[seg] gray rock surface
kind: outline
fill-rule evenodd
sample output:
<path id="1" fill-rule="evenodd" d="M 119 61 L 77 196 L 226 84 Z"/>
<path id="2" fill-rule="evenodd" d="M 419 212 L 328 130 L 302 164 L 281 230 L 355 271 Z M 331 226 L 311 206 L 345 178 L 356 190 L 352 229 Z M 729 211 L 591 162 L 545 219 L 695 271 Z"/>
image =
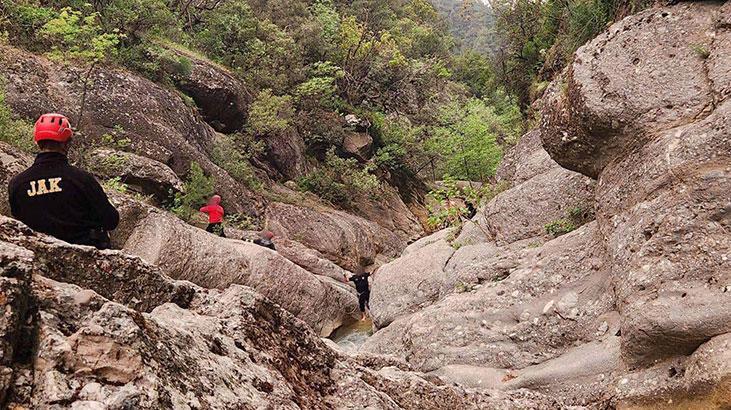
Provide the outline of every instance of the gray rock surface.
<path id="1" fill-rule="evenodd" d="M 578 50 L 565 80 L 556 83 L 549 95 L 544 118 L 542 137 L 546 148 L 553 158 L 563 166 L 596 178 L 606 165 L 650 141 L 656 131 L 686 124 L 709 114 L 719 97 L 719 88 L 724 90 L 723 76 L 715 77 L 719 70 L 727 73 L 728 67 L 719 69 L 719 59 L 727 58 L 728 50 L 714 40 L 717 34 L 727 38 L 727 28 L 716 27 L 722 15 L 721 4 L 710 2 L 686 2 L 673 7 L 651 9 L 625 19 L 613 25 L 604 33 Z M 709 63 L 715 70 L 708 71 Z"/>
<path id="2" fill-rule="evenodd" d="M 3 218 L 0 244 L 2 307 L 5 314 L 0 322 L 2 353 L 0 391 L 8 408 L 138 409 L 243 408 L 319 409 L 334 408 L 425 409 L 461 408 L 554 409 L 562 404 L 538 393 L 522 390 L 514 392 L 481 392 L 445 385 L 433 377 L 389 367 L 372 360 L 370 368 L 327 347 L 304 323 L 249 288 L 235 285 L 223 290 L 209 290 L 167 278 L 159 269 L 116 252 L 99 252 L 87 247 L 71 246 L 31 233 L 17 222 Z M 175 288 L 183 286 L 192 290 L 186 307 L 146 293 L 140 283 L 166 283 Z M 61 247 L 68 256 L 64 268 L 89 278 L 87 289 L 74 284 L 77 278 L 56 272 L 61 266 L 25 247 L 41 250 Z M 92 289 L 98 289 L 111 297 L 124 296 L 132 289 L 138 293 L 146 309 L 142 311 L 120 303 L 100 295 Z M 109 282 L 109 276 L 125 270 L 138 277 L 138 286 L 131 288 L 121 281 Z M 85 264 L 88 259 L 118 267 L 110 272 Z M 46 274 L 65 278 L 66 283 L 50 279 Z M 5 235 L 9 229 L 15 236 Z"/>
<path id="3" fill-rule="evenodd" d="M 373 138 L 368 133 L 362 132 L 363 133 L 350 132 L 344 138 L 342 144 L 343 151 L 353 156 L 362 161 L 366 161 L 372 156 Z"/>
<path id="4" fill-rule="evenodd" d="M 193 99 L 207 123 L 212 124 L 217 131 L 225 133 L 232 133 L 238 131 L 245 125 L 248 115 L 249 106 L 253 98 L 252 94 L 241 80 L 227 69 L 219 65 L 183 50 L 171 50 L 191 63 L 191 72 L 187 77 L 178 79 L 177 84 L 178 88 Z"/>
<path id="5" fill-rule="evenodd" d="M 454 248 L 443 239 L 416 250 L 390 263 L 381 266 L 372 277 L 370 305 L 374 325 L 378 328 L 386 327 L 397 318 L 414 312 L 433 303 L 438 299 L 441 290 L 444 285 L 444 268 L 454 252 Z"/>
<path id="6" fill-rule="evenodd" d="M 32 165 L 33 159 L 31 155 L 20 150 L 3 142 L 0 142 L 0 214 L 10 216 L 10 206 L 8 202 L 8 185 L 12 177 L 21 172 Z"/>
<path id="7" fill-rule="evenodd" d="M 326 277 L 314 275 L 293 263 L 278 253 L 252 243 L 218 237 L 188 225 L 170 215 L 160 212 L 152 212 L 140 222 L 124 244 L 124 251 L 140 257 L 146 262 L 160 267 L 165 273 L 177 279 L 188 280 L 201 286 L 223 289 L 233 284 L 242 284 L 253 288 L 307 323 L 321 335 L 327 336 L 358 311 L 357 300 L 354 290 L 345 284 Z"/>
<path id="8" fill-rule="evenodd" d="M 172 193 L 179 192 L 184 189 L 183 183 L 177 175 L 166 165 L 157 161 L 131 153 L 105 148 L 93 149 L 86 159 L 87 170 L 98 177 L 107 179 L 117 177 L 133 190 L 145 195 L 153 195 L 159 200 L 166 200 Z"/>
<path id="9" fill-rule="evenodd" d="M 407 244 L 401 238 L 377 224 L 347 213 L 325 208 L 318 210 L 307 207 L 281 203 L 271 203 L 267 209 L 266 214 L 267 226 L 278 236 L 293 239 L 319 252 L 328 259 L 348 270 L 354 270 L 358 264 L 369 265 L 381 260 L 396 257 Z"/>

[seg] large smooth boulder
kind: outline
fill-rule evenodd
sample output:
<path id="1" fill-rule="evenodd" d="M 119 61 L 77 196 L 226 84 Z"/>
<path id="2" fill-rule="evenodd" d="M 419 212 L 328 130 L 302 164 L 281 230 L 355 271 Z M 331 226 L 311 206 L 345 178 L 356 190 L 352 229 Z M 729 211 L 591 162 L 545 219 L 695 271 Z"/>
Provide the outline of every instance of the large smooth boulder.
<path id="1" fill-rule="evenodd" d="M 731 278 L 730 201 L 728 193 L 731 188 L 731 105 L 727 91 L 731 84 L 728 67 L 722 65 L 731 51 L 727 20 L 728 5 L 703 1 L 649 10 L 613 25 L 608 32 L 580 49 L 568 75 L 568 92 L 552 94 L 542 132 L 544 146 L 558 162 L 598 178 L 596 216 L 605 238 L 612 271 L 618 309 L 622 314 L 622 358 L 630 368 L 643 368 L 674 357 L 689 355 L 704 342 L 729 331 L 731 295 L 724 288 Z"/>
<path id="2" fill-rule="evenodd" d="M 542 137 L 546 148 L 553 158 L 565 167 L 596 178 L 612 160 L 620 158 L 651 140 L 657 131 L 679 126 L 709 114 L 727 87 L 722 81 L 728 81 L 728 50 L 728 33 L 726 29 L 716 27 L 724 13 L 721 2 L 685 2 L 674 7 L 654 8 L 627 18 L 613 25 L 605 32 L 578 50 L 564 80 L 556 82 L 549 90 L 544 112 Z"/>
<path id="3" fill-rule="evenodd" d="M 400 237 L 375 223 L 342 211 L 337 211 L 323 207 L 320 211 L 309 207 L 274 202 L 270 204 L 266 211 L 267 226 L 278 236 L 293 239 L 319 252 L 327 258 L 345 269 L 353 271 L 359 265 L 369 265 L 387 258 L 395 258 L 407 244 Z"/>
<path id="4" fill-rule="evenodd" d="M 158 266 L 169 275 L 177 279 L 188 280 L 201 286 L 224 289 L 232 284 L 240 284 L 252 287 L 307 323 L 321 335 L 326 336 L 342 324 L 350 320 L 357 310 L 357 300 L 354 290 L 343 283 L 308 272 L 272 250 L 247 242 L 219 237 L 184 223 L 171 215 L 160 212 L 153 212 L 141 220 L 124 245 L 125 252 L 141 257 L 144 261 Z"/>
<path id="5" fill-rule="evenodd" d="M 498 195 L 484 207 L 483 214 L 485 229 L 498 245 L 504 245 L 524 239 L 545 235 L 545 225 L 555 221 L 568 218 L 572 209 L 592 209 L 595 185 L 594 181 L 580 174 L 556 166 L 549 171 L 538 175 Z"/>
<path id="6" fill-rule="evenodd" d="M 245 125 L 248 115 L 249 106 L 253 99 L 253 95 L 239 78 L 222 66 L 181 49 L 173 50 L 180 57 L 187 59 L 190 63 L 191 70 L 188 76 L 178 79 L 176 84 L 178 88 L 194 100 L 203 118 L 219 132 L 226 133 L 232 133 L 238 131 Z"/>
<path id="7" fill-rule="evenodd" d="M 415 213 L 414 207 L 418 207 L 418 204 L 407 205 L 396 189 L 386 184 L 384 184 L 377 196 L 363 195 L 359 198 L 355 198 L 355 206 L 348 210 L 350 212 L 368 220 L 374 222 L 397 236 L 403 241 L 408 242 L 416 240 L 422 237 L 425 233 L 424 229 Z"/>
<path id="8" fill-rule="evenodd" d="M 168 165 L 181 179 L 186 176 L 192 162 L 197 162 L 207 174 L 214 177 L 216 190 L 223 196 L 230 212 L 259 213 L 263 207 L 260 199 L 209 159 L 215 140 L 215 132 L 194 109 L 187 106 L 179 94 L 125 70 L 99 66 L 91 72 L 85 102 L 83 119 L 79 125 L 80 104 L 84 90 L 84 80 L 89 69 L 68 65 L 62 65 L 8 46 L 0 46 L 0 73 L 6 80 L 6 101 L 16 114 L 33 120 L 43 113 L 54 111 L 69 115 L 73 125 L 82 129 L 78 145 L 98 144 L 104 135 L 117 133 L 119 138 L 129 139 L 128 151 Z M 72 150 L 72 156 L 76 155 L 77 150 Z"/>
<path id="9" fill-rule="evenodd" d="M 713 336 L 731 331 L 731 296 L 725 288 L 731 279 L 731 199 L 728 194 L 731 190 L 731 101 L 727 100 L 705 119 L 664 133 L 654 141 L 615 165 L 609 166 L 602 173 L 598 195 L 598 218 L 607 237 L 607 245 L 615 268 L 618 305 L 623 311 L 623 352 L 625 360 L 632 365 L 648 365 L 659 359 L 676 355 L 686 355 Z"/>
<path id="10" fill-rule="evenodd" d="M 290 129 L 285 131 L 276 133 L 263 137 L 263 140 L 266 144 L 266 155 L 268 161 L 285 180 L 296 180 L 305 175 L 309 169 L 306 154 L 306 146 L 302 135 L 295 129 Z"/>
<path id="11" fill-rule="evenodd" d="M 536 248 L 509 249 L 511 248 L 485 249 L 482 259 L 473 257 L 471 252 L 456 253 L 451 259 L 450 264 L 457 258 L 466 258 L 459 273 L 453 274 L 466 285 L 459 293 L 455 291 L 437 302 L 411 315 L 402 316 L 367 340 L 363 348 L 367 352 L 393 355 L 404 358 L 418 370 L 431 371 L 444 366 L 457 364 L 509 369 L 520 369 L 558 356 L 580 341 L 604 336 L 618 327 L 617 315 L 611 314 L 613 299 L 608 290 L 611 283 L 608 272 L 603 265 L 604 251 L 596 223 L 592 223 Z M 377 297 L 378 288 L 374 286 L 372 300 Z"/>
<path id="12" fill-rule="evenodd" d="M 591 215 L 593 208 L 595 181 L 578 173 L 562 168 L 548 154 L 541 144 L 541 129 L 536 129 L 526 133 L 517 144 L 508 150 L 497 172 L 498 186 L 509 188 L 481 207 L 471 221 L 465 223 L 455 242 L 459 246 L 488 242 L 493 242 L 501 246 L 533 237 L 538 244 L 548 239 L 545 229 L 546 224 L 569 218 L 572 210 L 578 210 Z"/>
<path id="13" fill-rule="evenodd" d="M 437 300 L 444 285 L 444 268 L 455 251 L 450 244 L 443 239 L 411 252 L 396 260 L 380 267 L 372 277 L 370 308 L 374 324 L 378 328 L 386 327 L 397 318 L 417 311 L 433 303 Z"/>
<path id="14" fill-rule="evenodd" d="M 167 200 L 172 193 L 179 192 L 184 189 L 183 183 L 177 175 L 166 165 L 157 161 L 131 153 L 105 148 L 97 148 L 87 155 L 86 162 L 89 171 L 99 177 L 108 179 L 117 177 L 135 191 L 145 195 L 153 195 L 159 200 Z"/>

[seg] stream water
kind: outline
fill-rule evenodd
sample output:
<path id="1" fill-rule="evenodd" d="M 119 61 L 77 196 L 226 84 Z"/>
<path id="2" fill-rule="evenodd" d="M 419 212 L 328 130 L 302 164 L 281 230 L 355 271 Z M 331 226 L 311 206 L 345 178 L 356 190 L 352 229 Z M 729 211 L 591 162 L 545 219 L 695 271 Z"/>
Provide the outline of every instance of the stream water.
<path id="1" fill-rule="evenodd" d="M 346 351 L 357 351 L 363 343 L 373 334 L 373 325 L 372 320 L 369 318 L 363 321 L 356 321 L 342 326 L 335 331 L 329 338 Z"/>

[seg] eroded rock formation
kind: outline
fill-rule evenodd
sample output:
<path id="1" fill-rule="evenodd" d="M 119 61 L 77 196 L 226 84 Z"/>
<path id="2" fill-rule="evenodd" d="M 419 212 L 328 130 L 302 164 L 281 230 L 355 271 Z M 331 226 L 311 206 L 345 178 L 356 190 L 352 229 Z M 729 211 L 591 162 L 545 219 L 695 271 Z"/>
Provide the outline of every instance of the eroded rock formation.
<path id="1" fill-rule="evenodd" d="M 565 74 L 550 87 L 544 102 L 544 123 L 507 154 L 497 177 L 513 186 L 486 205 L 484 213 L 475 218 L 482 230 L 467 225 L 455 243 L 460 247 L 450 258 L 442 276 L 426 272 L 410 279 L 410 283 L 462 283 L 446 293 L 431 292 L 431 302 L 423 308 L 419 291 L 407 291 L 418 311 L 403 314 L 367 341 L 365 350 L 405 358 L 411 365 L 462 385 L 507 389 L 523 387 L 559 395 L 569 404 L 626 408 L 725 408 L 731 405 L 731 375 L 728 365 L 731 307 L 731 230 L 731 100 L 729 3 L 697 2 L 650 9 L 612 25 L 607 32 L 580 49 Z M 557 206 L 566 197 L 592 206 L 597 220 L 555 240 L 540 233 L 539 227 L 559 215 Z M 397 298 L 393 304 L 373 304 L 375 317 L 404 304 Z M 441 233 L 431 244 L 405 254 L 396 264 L 446 239 Z M 586 190 L 568 189 L 571 180 L 586 179 Z M 552 165 L 552 161 L 585 176 Z M 542 152 L 538 137 L 552 159 Z"/>
<path id="2" fill-rule="evenodd" d="M 100 252 L 90 248 L 70 245 L 30 232 L 20 223 L 0 217 L 0 286 L 5 314 L 0 322 L 3 376 L 0 380 L 0 397 L 9 408 L 139 409 L 246 408 L 352 408 L 367 405 L 378 409 L 509 408 L 554 408 L 561 403 L 530 391 L 484 393 L 441 384 L 438 379 L 418 373 L 376 365 L 380 360 L 371 360 L 370 368 L 327 347 L 304 323 L 249 288 L 235 285 L 222 291 L 204 289 L 188 282 L 172 281 L 158 269 L 117 251 Z M 61 261 L 42 256 L 48 253 L 65 255 Z"/>

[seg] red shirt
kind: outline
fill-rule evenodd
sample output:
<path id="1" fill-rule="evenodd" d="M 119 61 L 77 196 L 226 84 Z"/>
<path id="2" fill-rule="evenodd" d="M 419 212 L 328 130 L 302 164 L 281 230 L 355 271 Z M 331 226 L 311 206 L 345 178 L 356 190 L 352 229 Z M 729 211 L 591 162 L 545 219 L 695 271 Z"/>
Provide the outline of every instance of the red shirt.
<path id="1" fill-rule="evenodd" d="M 200 208 L 200 212 L 208 214 L 209 218 L 209 223 L 222 223 L 224 214 L 224 209 L 219 205 L 208 205 Z"/>

